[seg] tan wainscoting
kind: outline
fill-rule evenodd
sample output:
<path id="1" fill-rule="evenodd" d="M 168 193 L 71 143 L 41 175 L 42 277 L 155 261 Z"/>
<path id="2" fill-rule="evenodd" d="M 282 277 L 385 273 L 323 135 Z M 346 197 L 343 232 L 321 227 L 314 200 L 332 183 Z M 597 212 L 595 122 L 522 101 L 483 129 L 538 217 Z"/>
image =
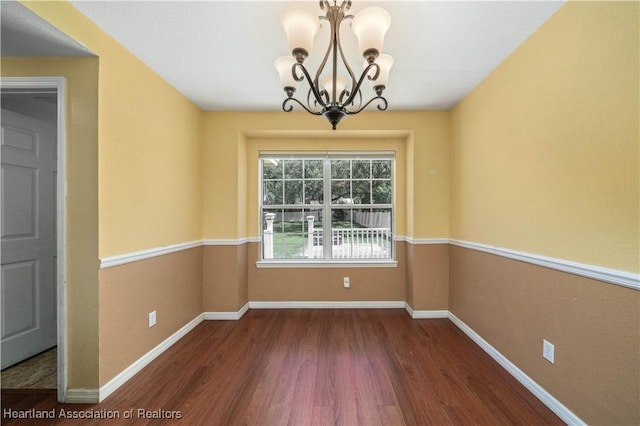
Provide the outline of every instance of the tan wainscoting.
<path id="1" fill-rule="evenodd" d="M 202 297 L 202 277 L 203 265 L 202 246 L 163 255 L 100 270 L 100 385 L 105 384 L 163 341 L 203 312 Z M 156 310 L 157 322 L 154 327 L 148 327 L 148 314 Z"/>
<path id="2" fill-rule="evenodd" d="M 259 257 L 259 243 L 251 242 L 248 246 L 248 280 L 249 300 L 258 301 L 404 301 L 406 292 L 405 283 L 406 248 L 404 243 L 396 243 L 396 253 L 397 267 L 353 268 L 257 268 L 255 264 Z M 343 277 L 350 277 L 350 288 L 343 288 Z"/>
<path id="3" fill-rule="evenodd" d="M 639 418 L 638 406 L 640 391 L 638 386 L 640 349 L 639 329 L 640 293 L 636 290 L 466 248 L 450 245 L 450 289 L 449 310 L 557 399 L 589 424 L 636 424 Z M 555 364 L 551 363 L 542 358 L 543 338 L 555 344 Z"/>

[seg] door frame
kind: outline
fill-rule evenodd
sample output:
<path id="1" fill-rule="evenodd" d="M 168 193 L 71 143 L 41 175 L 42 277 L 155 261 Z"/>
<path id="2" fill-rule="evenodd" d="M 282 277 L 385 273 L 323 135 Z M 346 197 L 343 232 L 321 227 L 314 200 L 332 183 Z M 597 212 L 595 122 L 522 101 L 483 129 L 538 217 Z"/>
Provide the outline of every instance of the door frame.
<path id="1" fill-rule="evenodd" d="M 56 301 L 57 317 L 57 402 L 64 402 L 66 397 L 67 383 L 67 350 L 66 277 L 66 225 L 67 221 L 66 212 L 66 142 L 66 79 L 62 77 L 0 77 L 0 91 L 12 91 L 28 93 L 56 90 L 57 98 L 57 192 L 56 206 L 57 216 L 56 231 L 57 245 L 56 249 L 57 253 Z"/>

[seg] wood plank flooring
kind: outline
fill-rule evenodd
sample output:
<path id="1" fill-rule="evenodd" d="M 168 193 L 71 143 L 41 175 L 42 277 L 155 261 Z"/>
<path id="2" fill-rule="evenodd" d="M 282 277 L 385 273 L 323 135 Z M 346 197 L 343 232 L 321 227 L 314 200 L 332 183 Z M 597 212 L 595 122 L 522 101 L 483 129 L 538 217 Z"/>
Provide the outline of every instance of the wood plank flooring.
<path id="1" fill-rule="evenodd" d="M 111 424 L 262 425 L 482 425 L 515 424 L 523 425 L 564 424 L 561 420 L 488 356 L 447 319 L 427 320 L 412 320 L 404 310 L 250 310 L 240 321 L 205 321 L 163 354 L 103 402 L 95 405 L 56 404 L 54 391 L 2 391 L 3 424 L 19 424 L 6 416 L 6 410 L 55 410 L 56 419 L 29 422 L 33 424 L 105 424 L 105 420 L 63 419 L 59 416 L 61 408 L 72 415 L 100 414 L 120 416 Z"/>

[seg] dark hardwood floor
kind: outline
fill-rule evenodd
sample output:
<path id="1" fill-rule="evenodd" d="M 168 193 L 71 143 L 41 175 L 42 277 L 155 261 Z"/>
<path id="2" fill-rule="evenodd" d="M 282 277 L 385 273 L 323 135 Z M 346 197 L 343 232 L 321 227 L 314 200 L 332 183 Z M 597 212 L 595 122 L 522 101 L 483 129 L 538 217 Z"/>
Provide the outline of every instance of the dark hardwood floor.
<path id="1" fill-rule="evenodd" d="M 54 391 L 2 391 L 3 424 L 25 424 L 6 417 L 7 410 L 55 410 L 55 418 L 39 421 L 29 420 L 30 424 L 156 424 L 213 425 L 251 424 L 262 425 L 435 425 L 564 424 L 561 420 L 488 356 L 448 320 L 412 320 L 404 310 L 250 310 L 240 321 L 205 321 L 99 405 L 56 404 Z M 69 416 L 108 415 L 120 417 L 113 421 L 60 418 L 61 409 Z"/>

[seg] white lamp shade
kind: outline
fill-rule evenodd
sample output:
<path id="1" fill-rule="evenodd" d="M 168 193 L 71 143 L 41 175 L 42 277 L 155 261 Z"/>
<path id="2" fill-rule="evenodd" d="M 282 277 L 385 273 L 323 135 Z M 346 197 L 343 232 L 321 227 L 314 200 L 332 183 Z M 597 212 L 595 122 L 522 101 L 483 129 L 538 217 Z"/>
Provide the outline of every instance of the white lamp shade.
<path id="1" fill-rule="evenodd" d="M 351 23 L 351 27 L 358 40 L 360 53 L 362 54 L 369 49 L 376 49 L 380 52 L 382 52 L 384 37 L 390 26 L 391 18 L 389 14 L 385 9 L 378 7 L 368 7 L 356 14 Z"/>
<path id="2" fill-rule="evenodd" d="M 338 75 L 336 78 L 336 96 L 338 99 L 332 100 L 336 102 L 339 98 L 342 91 L 346 88 L 347 82 L 346 78 Z M 329 76 L 322 80 L 322 86 L 327 92 L 330 98 L 333 96 L 333 76 Z"/>
<path id="3" fill-rule="evenodd" d="M 371 87 L 379 86 L 383 86 L 388 87 L 390 70 L 394 63 L 393 57 L 387 54 L 380 54 L 375 62 L 379 65 L 380 69 L 378 77 L 376 80 L 370 80 Z M 369 71 L 368 75 L 372 77 L 375 76 L 376 69 L 374 68 Z M 366 60 L 363 64 L 363 69 L 369 65 Z"/>
<path id="4" fill-rule="evenodd" d="M 303 8 L 295 7 L 288 10 L 283 19 L 283 27 L 287 35 L 290 51 L 299 48 L 305 49 L 309 55 L 311 52 L 314 37 L 320 27 L 320 21 L 313 13 Z"/>
<path id="5" fill-rule="evenodd" d="M 279 74 L 282 87 L 291 87 L 297 89 L 299 84 L 300 83 L 293 78 L 292 68 L 296 61 L 292 56 L 282 56 L 277 58 L 274 64 Z"/>

